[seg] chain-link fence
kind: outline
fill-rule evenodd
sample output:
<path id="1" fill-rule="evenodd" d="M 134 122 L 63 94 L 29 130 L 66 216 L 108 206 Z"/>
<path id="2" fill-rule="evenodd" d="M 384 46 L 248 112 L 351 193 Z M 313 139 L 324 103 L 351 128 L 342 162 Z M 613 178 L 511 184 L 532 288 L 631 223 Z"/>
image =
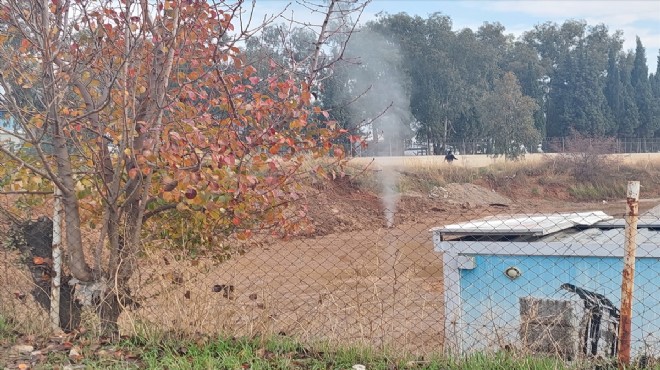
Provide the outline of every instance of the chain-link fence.
<path id="1" fill-rule="evenodd" d="M 601 154 L 637 153 L 660 153 L 660 138 L 627 137 L 622 138 L 608 137 L 548 137 L 534 143 L 517 144 L 520 154 L 533 153 L 571 153 L 582 152 L 588 148 Z M 444 148 L 434 151 L 431 143 L 417 143 L 410 140 L 395 140 L 391 142 L 370 142 L 367 148 L 354 147 L 349 153 L 355 157 L 394 156 L 421 156 L 437 154 L 445 155 L 449 149 L 456 155 L 492 155 L 496 153 L 491 141 L 487 139 L 479 140 L 450 140 L 445 143 Z"/>
<path id="2" fill-rule="evenodd" d="M 334 227 L 283 240 L 260 235 L 248 241 L 233 240 L 199 247 L 204 241 L 187 240 L 184 233 L 164 239 L 160 229 L 187 223 L 174 213 L 163 213 L 162 218 L 146 224 L 142 246 L 124 296 L 120 299 L 119 330 L 128 335 L 153 330 L 185 334 L 232 335 L 287 335 L 303 341 L 322 341 L 339 344 L 365 344 L 412 353 L 427 353 L 451 350 L 466 352 L 504 349 L 558 354 L 568 359 L 592 356 L 615 356 L 619 348 L 625 237 L 624 202 L 618 212 L 521 210 L 502 203 L 463 205 L 382 211 L 360 223 L 330 207 L 326 216 L 333 219 Z M 51 255 L 53 203 L 49 201 L 28 208 L 33 213 L 17 216 L 4 211 L 0 214 L 3 245 L 0 266 L 0 313 L 27 331 L 42 331 L 52 326 L 49 310 L 55 263 Z M 634 356 L 660 357 L 660 207 L 646 211 L 639 218 L 636 239 L 636 263 L 630 346 Z M 94 330 L 98 323 L 82 309 L 84 296 L 74 290 L 75 284 L 65 262 L 61 278 L 60 326 L 68 330 Z M 96 248 L 93 242 L 101 232 L 83 224 L 87 248 Z M 394 215 L 391 225 L 373 220 L 384 220 L 387 214 Z M 103 296 L 89 302 L 102 305 Z M 407 218 L 397 216 L 407 211 Z"/>

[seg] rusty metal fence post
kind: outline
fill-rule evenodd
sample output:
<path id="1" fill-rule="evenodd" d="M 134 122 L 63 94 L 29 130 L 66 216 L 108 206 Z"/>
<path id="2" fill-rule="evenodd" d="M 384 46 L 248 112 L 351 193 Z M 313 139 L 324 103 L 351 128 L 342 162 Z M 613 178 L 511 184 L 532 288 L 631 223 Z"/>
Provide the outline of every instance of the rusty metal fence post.
<path id="1" fill-rule="evenodd" d="M 618 354 L 619 366 L 622 369 L 630 363 L 632 322 L 632 305 L 634 284 L 636 245 L 640 185 L 640 181 L 629 181 L 627 187 L 627 208 L 625 230 L 625 239 L 624 264 L 622 276 L 621 293 L 621 301 L 619 335 L 619 350 Z"/>

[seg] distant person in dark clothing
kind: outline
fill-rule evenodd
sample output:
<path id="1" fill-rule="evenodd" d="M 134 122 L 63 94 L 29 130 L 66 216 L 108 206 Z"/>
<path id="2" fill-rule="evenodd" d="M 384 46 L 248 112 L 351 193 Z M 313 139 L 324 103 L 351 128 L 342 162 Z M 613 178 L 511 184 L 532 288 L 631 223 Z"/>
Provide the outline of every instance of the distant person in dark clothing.
<path id="1" fill-rule="evenodd" d="M 457 160 L 457 157 L 454 156 L 451 150 L 449 150 L 445 156 L 444 158 L 446 162 L 447 162 L 450 164 L 455 160 Z"/>

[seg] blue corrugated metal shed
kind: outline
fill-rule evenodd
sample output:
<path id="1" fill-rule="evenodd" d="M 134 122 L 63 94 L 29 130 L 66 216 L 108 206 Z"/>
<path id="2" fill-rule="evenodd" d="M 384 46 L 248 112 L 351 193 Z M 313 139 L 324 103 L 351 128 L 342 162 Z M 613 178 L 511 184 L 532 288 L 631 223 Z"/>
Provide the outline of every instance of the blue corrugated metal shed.
<path id="1" fill-rule="evenodd" d="M 501 217 L 490 218 L 432 229 L 436 251 L 444 252 L 445 272 L 446 338 L 454 340 L 455 349 L 465 351 L 514 344 L 519 337 L 519 297 L 530 296 L 558 299 L 574 299 L 574 295 L 559 289 L 562 284 L 569 283 L 604 295 L 618 307 L 620 300 L 621 273 L 623 268 L 624 220 L 612 218 L 601 212 Z M 638 352 L 660 353 L 660 206 L 640 217 L 637 238 L 638 247 L 633 308 L 633 348 Z M 512 266 L 521 272 L 520 278 L 510 279 L 503 272 Z"/>

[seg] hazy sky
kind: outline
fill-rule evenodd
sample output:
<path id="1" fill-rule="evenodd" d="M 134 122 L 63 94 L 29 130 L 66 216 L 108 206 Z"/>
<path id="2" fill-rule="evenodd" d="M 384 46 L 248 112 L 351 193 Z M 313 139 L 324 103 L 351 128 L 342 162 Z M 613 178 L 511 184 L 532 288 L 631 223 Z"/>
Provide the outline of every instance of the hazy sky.
<path id="1" fill-rule="evenodd" d="M 386 12 L 392 14 L 403 12 L 424 17 L 435 12 L 441 12 L 452 19 L 455 30 L 468 27 L 475 30 L 484 22 L 501 22 L 506 28 L 507 32 L 519 36 L 522 32 L 532 29 L 534 25 L 548 21 L 552 21 L 560 24 L 569 19 L 584 20 L 590 25 L 603 23 L 609 27 L 611 33 L 617 30 L 623 30 L 625 40 L 624 49 L 629 50 L 635 49 L 635 37 L 639 35 L 645 47 L 650 72 L 655 72 L 660 42 L 660 0 L 627 1 L 567 0 L 522 0 L 516 1 L 482 0 L 477 1 L 459 0 L 373 0 L 366 10 L 362 20 L 373 20 L 378 12 Z M 289 4 L 285 14 L 301 21 L 317 19 L 296 1 L 272 0 L 256 0 L 255 15 L 261 15 L 278 13 Z"/>

